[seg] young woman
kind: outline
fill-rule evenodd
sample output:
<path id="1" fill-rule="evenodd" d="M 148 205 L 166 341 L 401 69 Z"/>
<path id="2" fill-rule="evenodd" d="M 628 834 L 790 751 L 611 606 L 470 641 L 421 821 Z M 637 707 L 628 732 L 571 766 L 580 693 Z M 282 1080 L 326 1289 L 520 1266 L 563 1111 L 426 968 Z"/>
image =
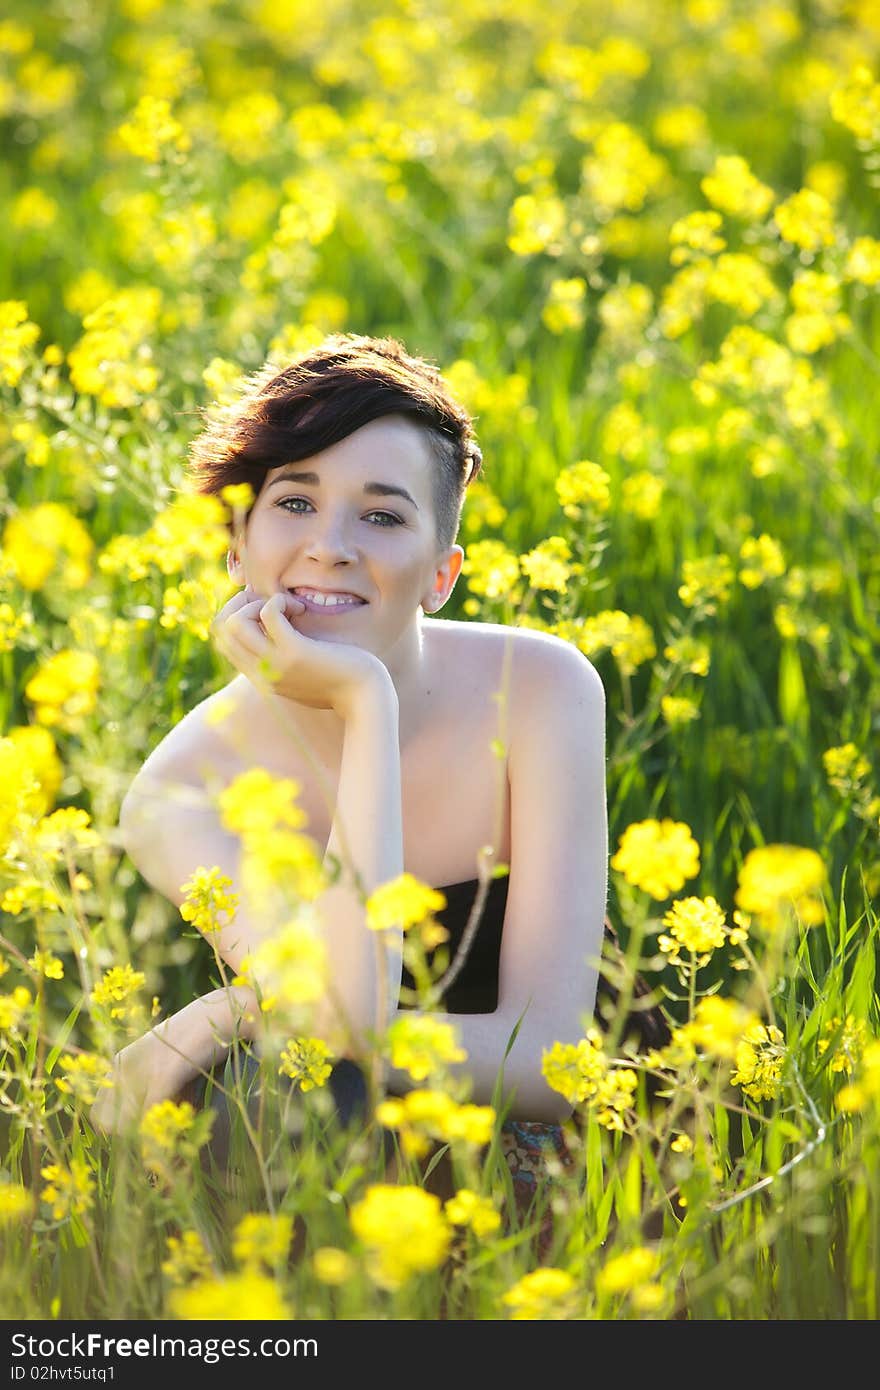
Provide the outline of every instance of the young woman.
<path id="1" fill-rule="evenodd" d="M 229 575 L 241 588 L 214 620 L 214 644 L 239 674 L 196 707 L 151 752 L 125 798 L 120 820 L 125 847 L 146 881 L 179 906 L 182 886 L 198 866 L 220 866 L 241 896 L 235 919 L 213 943 L 232 974 L 271 928 L 242 891 L 239 840 L 225 831 L 209 796 L 254 766 L 297 780 L 309 834 L 344 872 L 317 902 L 332 971 L 332 992 L 317 1011 L 313 1032 L 338 1047 L 388 1026 L 400 1008 L 401 936 L 384 937 L 390 986 L 385 1016 L 378 1018 L 375 937 L 365 926 L 363 896 L 406 871 L 445 894 L 450 955 L 454 955 L 481 882 L 496 864 L 509 865 L 509 875 L 492 879 L 470 952 L 443 1002 L 468 1057 L 454 1069 L 469 1075 L 474 1103 L 489 1104 L 503 1065 L 503 1095 L 511 1120 L 558 1125 L 571 1109 L 541 1076 L 542 1053 L 556 1042 L 577 1042 L 594 1008 L 607 888 L 604 698 L 597 672 L 574 645 L 536 630 L 438 619 L 460 575 L 464 551 L 455 541 L 465 490 L 482 465 L 470 418 L 431 363 L 411 355 L 395 340 L 336 334 L 282 371 L 259 373 L 236 410 L 207 424 L 191 451 L 195 486 L 205 494 L 247 480 L 256 498 L 230 546 Z M 115 1087 L 101 1097 L 92 1115 L 103 1128 L 117 1128 L 219 1064 L 235 1035 L 254 1036 L 259 1013 L 252 992 L 239 985 L 195 1000 L 117 1055 Z M 416 1083 L 396 1071 L 388 1082 L 397 1093 Z"/>

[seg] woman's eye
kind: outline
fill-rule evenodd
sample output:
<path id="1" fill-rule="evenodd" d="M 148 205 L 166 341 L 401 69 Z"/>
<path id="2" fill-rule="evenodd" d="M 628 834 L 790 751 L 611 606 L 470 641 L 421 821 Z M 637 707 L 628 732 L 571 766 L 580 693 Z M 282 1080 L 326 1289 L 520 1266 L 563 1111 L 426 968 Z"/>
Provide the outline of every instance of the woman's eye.
<path id="1" fill-rule="evenodd" d="M 368 516 L 380 519 L 377 524 L 384 527 L 403 524 L 401 518 L 395 514 L 384 511 L 371 511 Z M 311 504 L 308 499 L 301 497 L 287 497 L 282 499 L 276 504 L 280 507 L 291 510 L 295 514 L 305 514 L 300 508 L 293 505 L 300 503 L 309 508 Z"/>

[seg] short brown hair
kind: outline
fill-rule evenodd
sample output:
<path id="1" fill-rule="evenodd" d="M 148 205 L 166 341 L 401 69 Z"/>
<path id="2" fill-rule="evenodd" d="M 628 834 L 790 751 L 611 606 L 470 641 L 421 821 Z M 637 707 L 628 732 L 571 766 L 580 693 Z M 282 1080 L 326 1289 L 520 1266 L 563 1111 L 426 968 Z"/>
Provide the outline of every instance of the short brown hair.
<path id="1" fill-rule="evenodd" d="M 455 542 L 466 486 L 478 475 L 483 461 L 469 414 L 453 396 L 436 366 L 426 359 L 410 355 L 396 338 L 334 333 L 283 368 L 271 362 L 247 379 L 241 398 L 227 410 L 203 413 L 207 425 L 191 444 L 189 473 L 196 491 L 203 495 L 219 494 L 226 485 L 248 482 L 258 496 L 269 470 L 284 463 L 306 459 L 336 443 L 374 419 L 394 413 L 404 415 L 423 428 L 436 463 L 433 492 L 438 542 L 445 549 Z"/>

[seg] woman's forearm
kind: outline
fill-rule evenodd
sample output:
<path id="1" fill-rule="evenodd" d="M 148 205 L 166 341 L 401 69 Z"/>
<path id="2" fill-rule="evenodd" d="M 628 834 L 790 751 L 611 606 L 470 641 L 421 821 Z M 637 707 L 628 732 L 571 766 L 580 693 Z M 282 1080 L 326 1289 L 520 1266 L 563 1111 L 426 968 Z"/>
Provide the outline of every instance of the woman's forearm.
<path id="1" fill-rule="evenodd" d="M 185 1085 L 223 1060 L 234 1037 L 253 1038 L 259 1029 L 260 1008 L 253 991 L 243 987 L 218 989 L 195 1000 L 117 1053 L 114 1059 L 113 1086 L 100 1092 L 91 1113 L 92 1121 L 101 1128 L 114 1130 L 136 1121 L 150 1106 L 179 1094 Z"/>
<path id="2" fill-rule="evenodd" d="M 344 713 L 345 728 L 336 805 L 325 857 L 325 866 L 338 861 L 341 867 L 337 882 L 322 895 L 319 901 L 330 962 L 332 994 L 320 1032 L 339 1035 L 339 1016 L 332 1001 L 337 1000 L 350 1027 L 358 1038 L 387 1026 L 398 996 L 401 974 L 401 933 L 384 932 L 380 938 L 366 928 L 363 897 L 403 872 L 403 832 L 398 699 L 390 676 L 369 683 Z M 385 980 L 380 979 L 380 951 L 384 962 Z"/>
<path id="3" fill-rule="evenodd" d="M 539 1036 L 534 1027 L 529 1027 L 528 1013 L 523 1019 L 515 1040 L 505 1059 L 505 1052 L 517 1021 L 498 1012 L 482 1014 L 449 1014 L 431 1011 L 431 1018 L 454 1026 L 461 1046 L 468 1053 L 465 1061 L 450 1065 L 450 1076 L 470 1080 L 469 1102 L 480 1105 L 491 1105 L 502 1063 L 504 1067 L 500 1109 L 508 1106 L 505 1118 L 561 1124 L 572 1115 L 572 1106 L 548 1085 L 541 1072 L 542 1052 L 552 1046 L 552 1029 L 544 1036 Z M 399 1094 L 430 1082 L 417 1082 L 404 1070 L 389 1066 L 384 1074 L 387 1091 Z M 397 1009 L 397 1019 L 413 1018 L 413 1010 Z"/>

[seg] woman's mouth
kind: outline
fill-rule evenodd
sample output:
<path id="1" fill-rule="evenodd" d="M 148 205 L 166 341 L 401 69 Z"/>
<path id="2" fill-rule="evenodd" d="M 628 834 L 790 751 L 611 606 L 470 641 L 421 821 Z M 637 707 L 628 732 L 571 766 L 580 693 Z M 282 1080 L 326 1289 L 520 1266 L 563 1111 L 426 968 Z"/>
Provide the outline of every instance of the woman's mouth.
<path id="1" fill-rule="evenodd" d="M 290 591 L 305 607 L 307 611 L 330 615 L 339 615 L 350 612 L 357 608 L 365 606 L 366 601 L 356 596 L 344 592 L 332 593 L 317 591 L 296 589 Z"/>

